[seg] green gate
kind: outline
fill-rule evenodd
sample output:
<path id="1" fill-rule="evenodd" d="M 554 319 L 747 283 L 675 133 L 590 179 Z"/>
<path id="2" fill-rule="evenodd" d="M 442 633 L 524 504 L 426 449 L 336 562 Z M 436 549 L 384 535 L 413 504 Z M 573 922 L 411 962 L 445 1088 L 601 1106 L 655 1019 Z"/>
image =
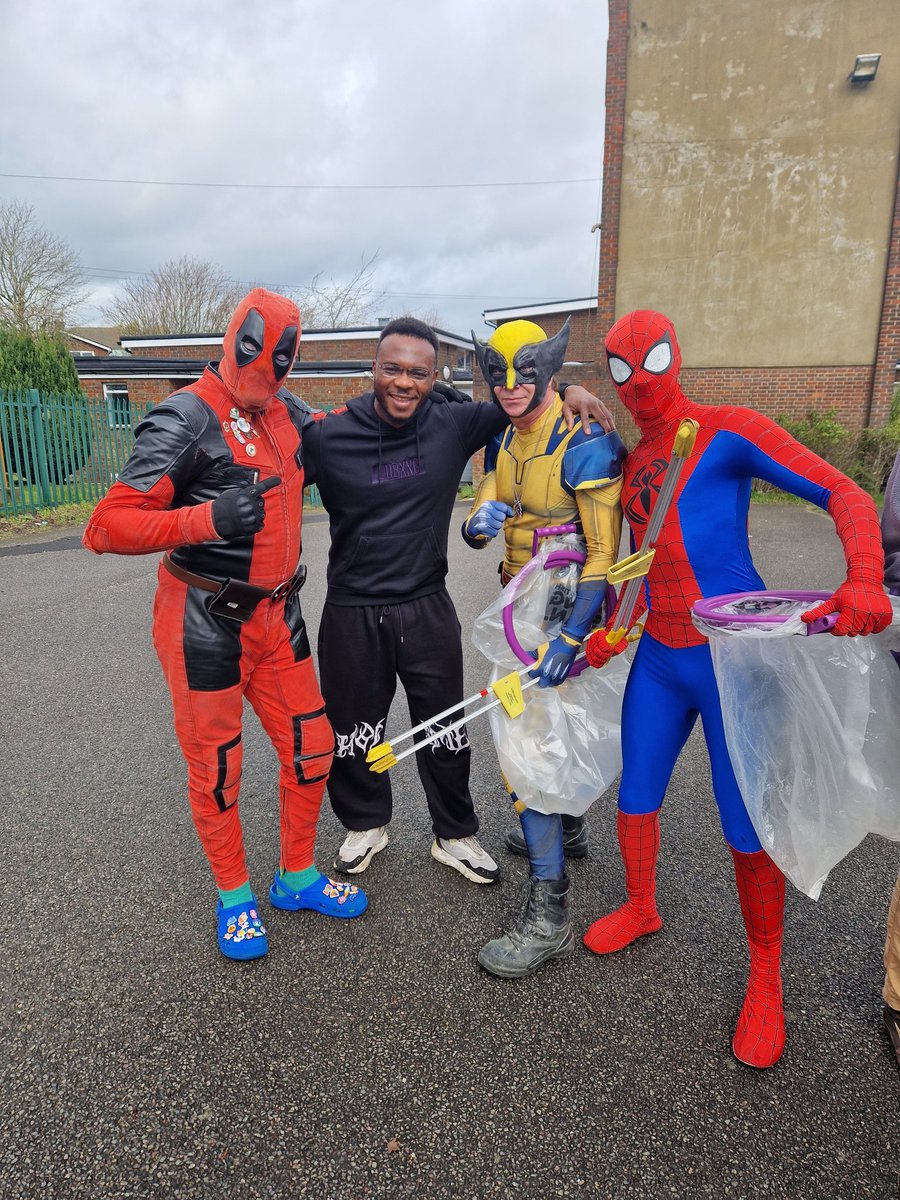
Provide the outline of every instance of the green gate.
<path id="1" fill-rule="evenodd" d="M 133 431 L 146 412 L 147 406 L 138 407 L 127 397 L 111 396 L 93 400 L 82 394 L 59 396 L 34 390 L 0 391 L 0 516 L 18 516 L 65 504 L 98 501 L 106 492 L 127 461 L 134 444 Z M 306 494 L 307 507 L 318 507 L 321 503 L 317 489 L 309 488 Z"/>

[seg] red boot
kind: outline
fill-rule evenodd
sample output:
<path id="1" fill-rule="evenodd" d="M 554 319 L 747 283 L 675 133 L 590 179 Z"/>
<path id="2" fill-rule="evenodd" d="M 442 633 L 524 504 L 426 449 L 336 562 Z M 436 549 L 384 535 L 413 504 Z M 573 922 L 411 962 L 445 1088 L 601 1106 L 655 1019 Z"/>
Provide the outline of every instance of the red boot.
<path id="1" fill-rule="evenodd" d="M 655 905 L 655 874 L 660 841 L 658 811 L 645 814 L 628 814 L 619 810 L 617 819 L 618 837 L 625 870 L 626 889 L 629 898 L 626 904 L 614 912 L 595 921 L 588 929 L 583 939 L 585 946 L 594 953 L 607 954 L 623 948 L 641 936 L 657 931 L 663 925 Z"/>
<path id="2" fill-rule="evenodd" d="M 781 957 L 785 887 L 783 874 L 764 850 L 747 854 L 732 849 L 738 891 L 749 944 L 750 968 L 748 987 L 733 1041 L 733 1052 L 740 1062 L 756 1068 L 766 1068 L 775 1064 L 783 1052 L 785 1041 L 785 1026 L 782 1002 Z"/>

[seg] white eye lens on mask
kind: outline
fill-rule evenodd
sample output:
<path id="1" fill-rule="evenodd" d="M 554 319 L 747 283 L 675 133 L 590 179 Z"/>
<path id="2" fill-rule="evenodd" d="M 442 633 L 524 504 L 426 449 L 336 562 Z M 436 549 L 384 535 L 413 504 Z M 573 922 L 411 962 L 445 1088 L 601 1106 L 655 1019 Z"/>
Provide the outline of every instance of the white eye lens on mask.
<path id="1" fill-rule="evenodd" d="M 672 364 L 672 353 L 671 346 L 667 340 L 658 343 L 649 351 L 643 365 L 645 370 L 655 374 L 663 373 Z"/>
<path id="2" fill-rule="evenodd" d="M 632 369 L 626 361 L 615 356 L 609 356 L 608 361 L 610 373 L 615 383 L 622 384 L 627 381 L 632 374 Z"/>

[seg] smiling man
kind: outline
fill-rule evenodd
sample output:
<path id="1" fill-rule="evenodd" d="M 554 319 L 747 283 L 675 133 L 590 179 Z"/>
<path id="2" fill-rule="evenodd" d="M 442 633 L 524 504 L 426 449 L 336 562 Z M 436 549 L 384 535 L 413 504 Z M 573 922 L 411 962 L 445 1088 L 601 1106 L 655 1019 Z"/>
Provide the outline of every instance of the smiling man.
<path id="1" fill-rule="evenodd" d="M 460 625 L 446 586 L 448 531 L 461 476 L 467 460 L 505 426 L 507 418 L 495 404 L 460 403 L 434 390 L 439 340 L 429 326 L 413 318 L 399 318 L 382 330 L 373 364 L 373 391 L 350 401 L 345 409 L 313 421 L 302 433 L 306 480 L 317 485 L 330 518 L 331 542 L 326 600 L 319 635 L 319 660 L 322 688 L 337 744 L 328 789 L 333 809 L 348 832 L 335 861 L 336 870 L 360 874 L 387 844 L 393 803 L 389 775 L 370 772 L 365 753 L 384 739 L 385 723 L 399 678 L 405 689 L 413 724 L 422 723 L 463 698 L 463 661 Z M 434 828 L 431 855 L 476 884 L 491 884 L 498 876 L 497 864 L 475 838 L 479 825 L 469 789 L 470 749 L 464 730 L 457 730 L 417 753 L 417 764 Z M 596 401 L 581 388 L 577 401 L 601 417 Z"/>

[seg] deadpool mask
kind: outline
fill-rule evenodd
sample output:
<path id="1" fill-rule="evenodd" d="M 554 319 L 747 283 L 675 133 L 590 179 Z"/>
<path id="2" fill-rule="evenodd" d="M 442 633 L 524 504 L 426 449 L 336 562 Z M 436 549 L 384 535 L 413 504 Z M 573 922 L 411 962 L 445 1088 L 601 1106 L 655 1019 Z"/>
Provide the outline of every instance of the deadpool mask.
<path id="1" fill-rule="evenodd" d="M 258 411 L 263 409 L 282 385 L 294 361 L 300 338 L 300 317 L 297 305 L 287 298 L 261 288 L 255 288 L 239 303 L 230 321 L 224 337 L 223 357 L 219 365 L 219 373 L 235 401 L 245 410 Z"/>

